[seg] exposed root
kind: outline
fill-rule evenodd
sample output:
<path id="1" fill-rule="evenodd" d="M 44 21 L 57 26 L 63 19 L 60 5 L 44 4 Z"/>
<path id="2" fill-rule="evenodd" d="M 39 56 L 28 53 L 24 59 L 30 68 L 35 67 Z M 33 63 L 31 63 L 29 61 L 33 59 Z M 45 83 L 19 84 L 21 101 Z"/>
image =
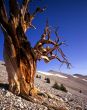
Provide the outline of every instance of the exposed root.
<path id="1" fill-rule="evenodd" d="M 37 94 L 41 91 L 35 87 L 31 89 L 29 93 L 29 95 L 34 96 L 39 95 Z"/>

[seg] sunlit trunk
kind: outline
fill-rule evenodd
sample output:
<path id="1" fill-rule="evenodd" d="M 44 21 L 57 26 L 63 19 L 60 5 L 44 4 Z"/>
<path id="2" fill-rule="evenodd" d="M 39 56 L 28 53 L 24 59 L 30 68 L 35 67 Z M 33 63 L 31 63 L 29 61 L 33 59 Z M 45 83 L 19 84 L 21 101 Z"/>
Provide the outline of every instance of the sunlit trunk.
<path id="1" fill-rule="evenodd" d="M 34 93 L 34 76 L 36 72 L 36 60 L 35 60 L 31 51 L 31 48 L 26 46 L 27 49 L 28 47 L 27 51 L 24 51 L 27 53 L 25 53 L 21 50 L 22 48 L 25 49 L 24 47 L 21 47 L 21 49 L 19 49 L 20 53 L 19 57 L 18 57 L 14 46 L 11 39 L 8 35 L 5 35 L 4 46 L 4 58 L 6 65 L 6 67 L 8 74 L 9 90 L 14 93 L 18 95 L 18 94 L 27 95 L 34 95 L 35 91 Z M 25 56 L 26 54 L 27 58 Z M 16 43 L 15 45 L 17 46 Z"/>

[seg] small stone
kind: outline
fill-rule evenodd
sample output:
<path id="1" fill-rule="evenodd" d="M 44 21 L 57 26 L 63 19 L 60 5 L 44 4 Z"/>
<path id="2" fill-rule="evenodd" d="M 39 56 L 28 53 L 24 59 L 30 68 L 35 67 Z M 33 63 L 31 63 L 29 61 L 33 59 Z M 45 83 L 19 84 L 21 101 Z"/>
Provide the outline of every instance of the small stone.
<path id="1" fill-rule="evenodd" d="M 78 107 L 77 105 L 75 110 L 82 110 L 82 107 L 78 105 Z"/>
<path id="2" fill-rule="evenodd" d="M 67 94 L 72 95 L 70 92 L 67 92 Z"/>
<path id="3" fill-rule="evenodd" d="M 86 104 L 84 110 L 87 110 L 87 106 Z"/>
<path id="4" fill-rule="evenodd" d="M 11 95 L 10 92 L 7 92 L 6 95 L 6 97 L 9 97 Z"/>
<path id="5" fill-rule="evenodd" d="M 63 99 L 65 100 L 63 101 L 68 102 L 68 99 L 66 98 Z"/>
<path id="6" fill-rule="evenodd" d="M 5 89 L 3 87 L 2 91 L 5 92 Z"/>
<path id="7" fill-rule="evenodd" d="M 73 98 L 70 98 L 68 99 L 70 102 L 74 100 Z"/>
<path id="8" fill-rule="evenodd" d="M 5 110 L 4 106 L 2 109 L 3 110 Z"/>
<path id="9" fill-rule="evenodd" d="M 49 93 L 47 93 L 48 98 L 49 98 L 53 99 L 54 97 L 54 95 Z"/>
<path id="10" fill-rule="evenodd" d="M 24 108 L 23 104 L 21 102 L 20 107 L 20 108 Z"/>
<path id="11" fill-rule="evenodd" d="M 64 102 L 62 98 L 60 98 L 58 99 L 62 102 Z"/>
<path id="12" fill-rule="evenodd" d="M 21 97 L 20 97 L 16 100 L 19 102 L 21 102 Z"/>

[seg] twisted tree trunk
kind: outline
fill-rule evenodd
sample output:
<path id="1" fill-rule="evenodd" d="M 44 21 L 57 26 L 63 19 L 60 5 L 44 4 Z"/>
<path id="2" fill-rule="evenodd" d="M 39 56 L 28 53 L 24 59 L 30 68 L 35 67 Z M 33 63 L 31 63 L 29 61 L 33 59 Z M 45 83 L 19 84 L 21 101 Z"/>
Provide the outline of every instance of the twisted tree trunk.
<path id="1" fill-rule="evenodd" d="M 33 51 L 28 41 L 25 40 L 27 40 L 25 36 L 24 37 L 20 35 L 20 38 L 24 38 L 19 40 L 20 45 L 19 47 L 16 43 L 14 46 L 12 39 L 8 34 L 4 32 L 5 39 L 4 40 L 4 59 L 6 64 L 6 68 L 8 73 L 9 89 L 11 91 L 16 94 L 28 95 L 32 95 L 36 94 L 35 91 L 36 93 L 34 86 L 34 77 L 36 70 L 36 59 L 34 58 Z M 18 31 L 20 31 L 19 29 Z M 21 32 L 22 34 L 22 31 Z M 15 36 L 14 37 L 15 39 Z"/>

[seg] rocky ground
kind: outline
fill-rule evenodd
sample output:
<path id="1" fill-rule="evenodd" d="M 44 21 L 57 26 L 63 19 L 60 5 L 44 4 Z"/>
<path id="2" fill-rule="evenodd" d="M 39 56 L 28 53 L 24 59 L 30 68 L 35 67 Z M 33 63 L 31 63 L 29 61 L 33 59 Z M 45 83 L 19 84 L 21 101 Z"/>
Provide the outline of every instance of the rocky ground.
<path id="1" fill-rule="evenodd" d="M 31 99 L 30 101 L 23 98 L 19 96 L 17 96 L 13 94 L 9 91 L 8 90 L 7 73 L 5 67 L 2 63 L 1 61 L 0 64 L 1 62 L 0 69 L 0 110 L 87 110 L 87 98 L 86 96 L 81 94 L 82 93 L 77 93 L 74 91 L 65 93 L 65 92 L 60 91 L 53 88 L 52 87 L 51 83 L 46 83 L 46 82 L 42 76 L 40 80 L 40 78 L 35 78 L 35 86 L 42 91 L 43 94 L 39 97 L 38 95 L 39 102 L 35 101 L 34 103 Z M 31 97 L 31 98 L 35 100 L 35 97 Z"/>

